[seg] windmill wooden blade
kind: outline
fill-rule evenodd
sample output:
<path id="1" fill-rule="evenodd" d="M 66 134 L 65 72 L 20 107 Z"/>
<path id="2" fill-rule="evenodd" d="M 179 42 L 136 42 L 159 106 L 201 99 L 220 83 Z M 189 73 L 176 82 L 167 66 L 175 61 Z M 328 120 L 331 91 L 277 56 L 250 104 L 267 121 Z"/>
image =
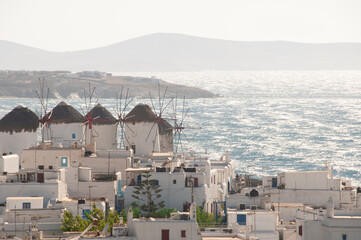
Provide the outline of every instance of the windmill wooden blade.
<path id="1" fill-rule="evenodd" d="M 172 101 L 173 101 L 174 97 L 171 98 L 171 99 L 166 106 L 166 107 L 161 110 L 160 115 L 161 117 L 161 115 L 164 111 L 166 108 L 167 110 L 167 108 Z"/>
<path id="2" fill-rule="evenodd" d="M 150 134 L 152 131 L 155 125 L 158 125 L 157 122 L 154 122 L 154 123 L 151 128 L 145 140 L 146 143 L 148 139 L 149 138 Z"/>
<path id="3" fill-rule="evenodd" d="M 151 97 L 151 93 L 149 90 L 149 94 L 152 106 L 154 112 L 156 112 L 153 102 L 152 95 Z"/>
<path id="4" fill-rule="evenodd" d="M 187 115 L 189 111 L 189 107 L 186 112 L 182 118 L 180 125 L 181 127 L 183 123 L 183 122 Z"/>
<path id="5" fill-rule="evenodd" d="M 133 134 L 135 132 L 130 128 L 128 124 L 124 122 L 124 123 L 129 129 Z"/>

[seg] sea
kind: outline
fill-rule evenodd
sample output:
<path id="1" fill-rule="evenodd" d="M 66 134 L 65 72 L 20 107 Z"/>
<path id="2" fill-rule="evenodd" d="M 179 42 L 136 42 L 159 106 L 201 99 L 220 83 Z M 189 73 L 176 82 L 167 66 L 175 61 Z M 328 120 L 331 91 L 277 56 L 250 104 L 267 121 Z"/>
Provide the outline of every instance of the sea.
<path id="1" fill-rule="evenodd" d="M 117 75 L 128 75 L 146 77 L 156 77 L 168 82 L 201 88 L 220 95 L 216 98 L 196 99 L 187 99 L 184 103 L 186 109 L 190 108 L 183 122 L 185 128 L 181 137 L 183 143 L 178 145 L 178 149 L 213 159 L 219 159 L 225 152 L 229 151 L 239 173 L 248 173 L 257 177 L 264 175 L 273 175 L 283 171 L 312 171 L 323 170 L 326 165 L 332 167 L 335 177 L 351 180 L 354 185 L 361 185 L 361 71 L 198 71 L 196 72 L 131 72 L 113 73 Z M 0 103 L 0 118 L 6 114 L 18 105 L 24 105 L 36 112 L 40 112 L 40 104 L 38 99 L 1 98 Z M 98 99 L 98 101 L 112 113 L 116 105 L 115 99 Z M 84 100 L 74 97 L 65 100 L 79 110 L 84 108 Z M 134 99 L 126 111 L 130 110 L 135 104 L 144 103 L 151 105 L 150 99 Z M 183 104 L 182 96 L 179 96 L 177 107 L 178 120 L 182 118 Z M 49 103 L 49 110 L 59 103 L 60 99 L 51 99 Z M 163 113 L 172 116 L 174 110 L 171 106 Z"/>

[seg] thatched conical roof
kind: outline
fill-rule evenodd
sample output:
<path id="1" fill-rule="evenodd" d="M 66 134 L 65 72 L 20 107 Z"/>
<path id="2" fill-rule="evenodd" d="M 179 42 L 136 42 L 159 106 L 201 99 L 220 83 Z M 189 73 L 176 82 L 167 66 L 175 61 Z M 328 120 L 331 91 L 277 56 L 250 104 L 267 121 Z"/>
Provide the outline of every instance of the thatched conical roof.
<path id="1" fill-rule="evenodd" d="M 126 115 L 125 120 L 127 122 L 155 122 L 157 119 L 157 115 L 153 112 L 149 106 L 150 105 L 140 103 L 140 104 L 137 105 Z"/>
<path id="2" fill-rule="evenodd" d="M 26 131 L 30 132 L 35 131 L 38 129 L 39 125 L 39 119 L 37 115 L 29 109 L 25 107 L 21 106 L 18 106 L 6 115 L 0 120 L 0 132 L 8 132 L 13 131 L 17 132 Z"/>
<path id="3" fill-rule="evenodd" d="M 102 125 L 106 125 L 115 124 L 117 120 L 116 119 L 109 111 L 100 104 L 98 103 L 95 107 L 91 109 L 89 113 L 87 113 L 85 117 L 87 120 L 89 116 L 90 118 L 90 113 L 93 120 L 92 122 L 93 124 Z"/>
<path id="4" fill-rule="evenodd" d="M 57 106 L 53 108 L 53 110 L 48 113 L 43 119 L 45 121 L 50 117 L 50 122 L 55 124 L 60 123 L 71 123 L 84 122 L 84 118 L 82 114 L 81 114 L 74 108 L 70 105 L 62 101 Z"/>

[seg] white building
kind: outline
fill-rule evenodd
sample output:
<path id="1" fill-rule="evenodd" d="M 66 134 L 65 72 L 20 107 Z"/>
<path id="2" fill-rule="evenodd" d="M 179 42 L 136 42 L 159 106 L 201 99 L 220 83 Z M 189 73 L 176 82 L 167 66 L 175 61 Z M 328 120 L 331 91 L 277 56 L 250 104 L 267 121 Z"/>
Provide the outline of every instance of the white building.
<path id="1" fill-rule="evenodd" d="M 10 155 L 6 155 L 0 156 L 0 174 L 2 174 L 7 173 L 5 174 L 11 173 L 15 173 L 19 171 L 19 157 L 17 154 L 14 154 Z"/>
<path id="2" fill-rule="evenodd" d="M 334 199 L 334 203 L 337 208 L 351 208 L 356 207 L 356 189 L 349 186 L 345 182 L 340 179 L 333 178 L 332 169 L 322 171 L 289 172 L 279 173 L 277 176 L 263 177 L 263 191 L 259 193 L 261 195 L 269 197 L 271 203 L 275 203 L 279 202 L 284 203 L 301 203 L 315 207 L 325 207 L 330 196 Z"/>
<path id="3" fill-rule="evenodd" d="M 27 108 L 22 106 L 18 106 L 6 115 L 0 120 L 0 156 L 4 153 L 11 154 L 16 154 L 21 155 L 21 151 L 32 146 L 36 146 L 38 142 L 38 135 L 37 133 L 39 125 L 39 119 L 37 115 Z"/>
<path id="4" fill-rule="evenodd" d="M 43 197 L 7 197 L 6 200 L 6 208 L 7 210 L 12 209 L 19 209 L 17 210 L 24 209 L 39 209 L 43 208 Z"/>
<path id="5" fill-rule="evenodd" d="M 151 179 L 156 180 L 155 182 L 160 185 L 160 189 L 162 189 L 160 201 L 164 201 L 166 207 L 186 211 L 189 207 L 190 203 L 194 202 L 198 205 L 204 207 L 205 211 L 212 213 L 216 213 L 216 202 L 225 201 L 225 197 L 228 193 L 234 173 L 233 164 L 229 157 L 229 153 L 219 161 L 211 161 L 207 159 L 192 158 L 183 155 L 181 159 L 177 158 L 164 159 L 160 160 L 156 159 L 152 159 L 145 164 L 146 168 L 130 168 L 126 170 L 126 181 L 127 186 L 125 190 L 125 208 L 129 207 L 132 202 L 138 201 L 131 196 L 136 186 L 142 182 L 142 171 L 151 170 Z M 223 211 L 218 205 L 217 214 Z"/>
<path id="6" fill-rule="evenodd" d="M 173 129 L 171 125 L 164 119 L 157 116 L 151 109 L 148 105 L 144 104 L 138 104 L 129 112 L 125 118 L 125 147 L 134 149 L 134 155 L 148 155 L 153 152 L 173 152 Z"/>
<path id="7" fill-rule="evenodd" d="M 46 208 L 51 201 L 61 201 L 67 198 L 67 186 L 65 182 L 65 169 L 55 170 L 40 169 L 38 170 L 22 170 L 14 174 L 0 175 L 0 204 L 4 204 L 7 198 L 12 197 L 43 197 L 43 207 Z"/>
<path id="8" fill-rule="evenodd" d="M 118 189 L 120 189 L 117 184 L 121 184 L 121 172 L 106 174 L 100 174 L 92 175 L 92 168 L 82 167 L 71 167 L 66 169 L 67 180 L 66 182 L 68 187 L 67 189 L 69 198 L 77 199 L 81 198 L 90 200 L 91 201 L 93 200 L 108 199 L 111 207 L 114 207 L 115 203 L 115 197 L 118 193 Z"/>
<path id="9" fill-rule="evenodd" d="M 248 188 L 243 188 L 239 194 L 232 194 L 227 197 L 227 207 L 236 207 L 240 204 L 246 204 L 246 206 L 255 205 L 262 208 L 262 204 L 267 202 L 276 205 L 279 203 L 300 203 L 314 207 L 325 207 L 330 195 L 334 200 L 335 206 L 340 209 L 342 208 L 347 209 L 355 208 L 361 206 L 357 202 L 357 192 L 356 188 L 350 186 L 348 182 L 333 178 L 331 169 L 326 171 L 287 172 L 284 173 L 280 173 L 276 176 L 268 176 L 263 178 L 263 185 L 258 187 Z"/>
<path id="10" fill-rule="evenodd" d="M 202 238 L 200 233 L 198 229 L 198 225 L 196 219 L 196 209 L 195 204 L 191 204 L 189 212 L 182 212 L 173 214 L 172 217 L 167 219 L 141 218 L 134 219 L 133 214 L 131 208 L 128 212 L 127 220 L 128 230 L 128 236 L 134 236 L 140 240 L 151 240 L 155 239 L 164 240 L 182 240 L 186 239 L 193 240 L 201 240 Z"/>
<path id="11" fill-rule="evenodd" d="M 108 174 L 113 175 L 118 172 L 121 172 L 121 184 L 124 185 L 125 181 L 125 169 L 131 166 L 133 155 L 132 150 L 96 150 L 96 152 L 89 155 L 83 147 L 64 147 L 58 148 L 44 145 L 23 150 L 22 153 L 21 167 L 29 169 L 36 169 L 40 166 L 46 169 L 57 169 L 81 166 L 91 168 L 92 172 L 92 179 L 96 177 L 97 174 Z M 75 176 L 68 176 L 68 178 L 75 178 Z"/>
<path id="12" fill-rule="evenodd" d="M 61 232 L 60 228 L 62 224 L 61 220 L 62 218 L 63 212 L 61 208 L 53 207 L 49 208 L 45 207 L 44 209 L 43 197 L 8 197 L 6 200 L 6 209 L 3 215 L 2 224 L 0 224 L 0 236 L 5 237 L 9 235 L 15 235 L 22 238 L 31 227 L 36 226 L 38 231 L 44 231 L 48 235 Z"/>
<path id="13" fill-rule="evenodd" d="M 334 208 L 334 204 L 332 198 L 330 197 L 327 203 L 327 208 L 326 213 L 324 210 L 308 211 L 299 211 L 296 221 L 297 225 L 297 240 L 306 240 L 310 239 L 327 240 L 357 240 L 361 239 L 361 212 L 350 211 L 350 212 L 341 211 L 337 213 Z M 310 217 L 306 218 L 308 214 Z"/>
<path id="14" fill-rule="evenodd" d="M 279 235 L 277 231 L 278 219 L 277 213 L 273 211 L 265 210 L 256 210 L 258 209 L 250 210 L 249 209 L 241 210 L 227 209 L 227 218 L 228 228 L 232 229 L 232 233 L 237 234 L 243 239 L 250 239 L 251 237 L 255 237 L 260 240 L 279 240 Z"/>
<path id="15" fill-rule="evenodd" d="M 41 121 L 48 126 L 43 127 L 43 131 L 42 133 L 44 141 L 51 141 L 54 146 L 70 146 L 76 144 L 82 144 L 84 141 L 84 130 L 85 132 L 84 118 L 78 111 L 68 104 L 62 101 L 44 117 Z"/>
<path id="16" fill-rule="evenodd" d="M 117 148 L 117 136 L 118 136 L 116 120 L 112 114 L 106 109 L 98 103 L 98 104 L 87 113 L 85 117 L 86 123 L 85 121 L 86 126 L 85 137 L 85 144 L 93 143 L 96 142 L 96 148 L 100 150 L 115 149 Z"/>

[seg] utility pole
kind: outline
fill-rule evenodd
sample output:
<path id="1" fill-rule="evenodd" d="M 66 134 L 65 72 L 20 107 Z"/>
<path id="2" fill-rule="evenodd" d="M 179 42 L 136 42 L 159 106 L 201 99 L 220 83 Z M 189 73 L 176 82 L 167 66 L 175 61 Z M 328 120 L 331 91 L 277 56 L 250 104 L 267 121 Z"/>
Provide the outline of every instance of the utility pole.
<path id="1" fill-rule="evenodd" d="M 17 222 L 16 217 L 16 204 L 15 206 L 15 238 L 16 236 L 16 231 L 17 233 L 16 224 L 16 220 Z"/>
<path id="2" fill-rule="evenodd" d="M 110 151 L 108 154 L 108 182 L 110 179 Z"/>
<path id="3" fill-rule="evenodd" d="M 91 199 L 91 191 L 90 191 L 93 186 L 89 186 L 89 200 L 90 210 L 92 209 L 92 205 L 91 202 L 92 204 Z"/>
<path id="4" fill-rule="evenodd" d="M 257 237 L 256 226 L 256 210 L 254 210 L 254 227 L 255 233 L 255 237 Z"/>

